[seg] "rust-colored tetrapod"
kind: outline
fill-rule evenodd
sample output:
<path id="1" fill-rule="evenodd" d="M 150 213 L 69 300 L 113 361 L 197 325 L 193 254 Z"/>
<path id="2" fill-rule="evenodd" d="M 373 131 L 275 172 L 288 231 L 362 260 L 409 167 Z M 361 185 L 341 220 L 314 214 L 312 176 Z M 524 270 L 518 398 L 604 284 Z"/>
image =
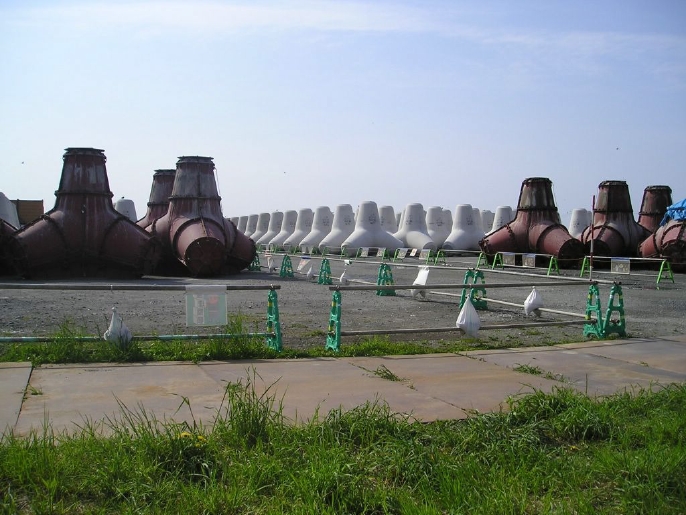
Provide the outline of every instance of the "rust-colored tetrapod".
<path id="1" fill-rule="evenodd" d="M 67 148 L 63 158 L 62 174 L 54 208 L 13 234 L 9 239 L 9 249 L 15 269 L 19 275 L 26 277 L 138 277 L 153 271 L 160 257 L 160 243 L 134 223 L 114 209 L 105 166 L 106 158 L 102 150 L 90 148 Z"/>
<path id="2" fill-rule="evenodd" d="M 169 198 L 172 194 L 174 179 L 176 173 L 176 169 L 159 169 L 154 171 L 150 195 L 145 216 L 136 222 L 138 226 L 144 229 L 150 226 L 153 222 L 166 214 L 169 206 Z"/>
<path id="3" fill-rule="evenodd" d="M 224 220 L 227 233 L 234 244 L 227 253 L 224 272 L 230 274 L 237 273 L 249 267 L 253 261 L 257 251 L 256 246 L 254 241 L 238 230 L 236 225 L 229 219 Z"/>
<path id="4" fill-rule="evenodd" d="M 167 252 L 184 264 L 190 274 L 197 277 L 217 276 L 224 272 L 235 272 L 249 266 L 254 256 L 254 246 L 245 235 L 238 234 L 234 224 L 223 218 L 221 207 L 221 199 L 218 194 L 214 172 L 215 168 L 211 157 L 191 156 L 183 156 L 178 159 L 172 193 L 169 198 L 169 206 L 166 214 L 154 222 L 148 229 L 151 233 L 158 235 Z"/>
<path id="5" fill-rule="evenodd" d="M 584 254 L 583 244 L 571 236 L 565 226 L 560 223 L 560 219 L 552 191 L 552 183 L 549 179 L 537 177 L 525 179 L 522 184 L 515 219 L 482 239 L 479 243 L 482 250 L 490 256 L 498 252 L 532 253 L 553 255 L 558 258 L 559 265 L 567 267 L 576 266 Z"/>
<path id="6" fill-rule="evenodd" d="M 668 186 L 660 185 L 658 186 L 649 186 L 645 188 L 641 206 L 639 213 L 638 223 L 652 233 L 656 231 L 666 212 L 668 207 L 672 204 L 672 189 Z"/>
<path id="7" fill-rule="evenodd" d="M 640 244 L 638 252 L 640 257 L 651 258 L 663 258 L 669 260 L 673 270 L 681 272 L 686 270 L 686 221 L 680 220 L 671 220 L 664 225 L 660 227 L 644 241 Z"/>
<path id="8" fill-rule="evenodd" d="M 11 265 L 11 259 L 7 250 L 7 245 L 10 235 L 14 233 L 17 230 L 12 225 L 3 219 L 0 219 L 0 275 L 6 275 L 14 272 L 13 268 Z"/>
<path id="9" fill-rule="evenodd" d="M 593 223 L 582 232 L 581 239 L 585 246 L 586 252 L 590 254 L 591 246 L 591 241 L 593 238 L 593 254 L 603 256 L 614 256 L 633 257 L 637 256 L 638 245 L 650 235 L 650 231 L 637 223 L 634 218 L 628 186 L 625 181 L 604 181 L 599 184 L 599 190 L 593 216 Z"/>

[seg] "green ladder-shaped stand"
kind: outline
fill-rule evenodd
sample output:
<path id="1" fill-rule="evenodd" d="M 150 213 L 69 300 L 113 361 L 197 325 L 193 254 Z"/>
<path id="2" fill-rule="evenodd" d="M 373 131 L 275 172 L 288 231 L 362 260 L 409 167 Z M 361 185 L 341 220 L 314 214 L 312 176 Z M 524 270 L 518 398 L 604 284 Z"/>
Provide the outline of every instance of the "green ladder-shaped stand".
<path id="1" fill-rule="evenodd" d="M 259 253 L 255 252 L 255 255 L 252 262 L 251 263 L 248 268 L 249 271 L 260 271 L 261 269 L 261 265 L 260 260 Z"/>
<path id="2" fill-rule="evenodd" d="M 289 277 L 292 278 L 294 277 L 294 273 L 291 258 L 287 255 L 285 255 L 282 261 L 279 274 L 281 278 Z"/>
<path id="3" fill-rule="evenodd" d="M 341 332 L 341 293 L 338 289 L 333 291 L 329 323 L 327 330 L 327 337 L 325 349 L 338 352 L 340 348 Z"/>
<path id="4" fill-rule="evenodd" d="M 482 264 L 488 266 L 488 257 L 486 253 L 482 251 L 479 254 L 477 262 L 475 268 L 478 269 Z"/>
<path id="5" fill-rule="evenodd" d="M 327 258 L 323 258 L 321 263 L 318 278 L 318 284 L 327 285 L 331 285 L 332 283 L 331 273 L 329 260 Z"/>
<path id="6" fill-rule="evenodd" d="M 487 310 L 488 308 L 486 298 L 486 290 L 485 286 L 478 286 L 480 287 L 463 288 L 460 300 L 460 309 L 464 306 L 467 296 L 468 295 L 475 309 L 480 310 Z M 469 269 L 465 274 L 463 284 L 466 285 L 474 285 L 478 284 L 485 285 L 484 275 L 481 270 Z M 469 294 L 466 293 L 469 289 Z"/>
<path id="7" fill-rule="evenodd" d="M 590 286 L 587 298 L 586 315 L 586 319 L 590 321 L 595 316 L 595 322 L 590 322 L 585 324 L 583 333 L 585 337 L 595 337 L 601 339 L 607 338 L 611 334 L 617 334 L 622 337 L 626 336 L 626 322 L 624 314 L 624 307 L 622 290 L 620 285 L 616 283 L 611 288 L 607 309 L 604 318 L 602 313 L 598 287 L 594 284 Z M 613 314 L 618 314 L 617 318 L 613 320 Z"/>
<path id="8" fill-rule="evenodd" d="M 675 283 L 673 274 L 671 266 L 669 261 L 665 259 L 662 262 L 659 271 L 657 279 L 656 284 L 659 290 L 659 285 L 662 279 L 670 279 L 674 283 Z"/>
<path id="9" fill-rule="evenodd" d="M 282 350 L 282 337 L 279 316 L 278 299 L 276 290 L 269 290 L 268 296 L 267 315 L 267 337 L 266 335 L 267 345 L 269 348 L 279 352 Z"/>
<path id="10" fill-rule="evenodd" d="M 394 282 L 391 267 L 386 263 L 381 263 L 379 268 L 377 280 L 377 285 L 381 286 L 394 285 Z M 376 294 L 380 296 L 395 296 L 397 292 L 393 289 L 384 289 L 382 290 L 377 290 Z"/>

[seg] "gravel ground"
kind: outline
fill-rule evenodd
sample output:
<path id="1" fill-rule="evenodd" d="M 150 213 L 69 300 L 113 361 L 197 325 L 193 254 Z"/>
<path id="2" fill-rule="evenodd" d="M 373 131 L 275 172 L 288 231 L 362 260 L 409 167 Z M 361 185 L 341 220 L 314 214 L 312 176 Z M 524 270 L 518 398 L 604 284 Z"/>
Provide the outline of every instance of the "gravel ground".
<path id="1" fill-rule="evenodd" d="M 183 291 L 124 291 L 115 289 L 123 284 L 168 285 L 206 284 L 249 285 L 279 285 L 278 300 L 284 347 L 300 348 L 324 345 L 331 306 L 332 293 L 328 286 L 320 285 L 300 274 L 293 278 L 281 278 L 278 273 L 244 271 L 239 275 L 208 280 L 181 278 L 146 277 L 137 281 L 114 282 L 90 281 L 54 281 L 48 284 L 90 285 L 100 284 L 107 288 L 101 291 L 56 289 L 10 289 L 7 284 L 31 285 L 35 283 L 4 278 L 0 283 L 0 333 L 4 336 L 33 336 L 54 334 L 66 323 L 86 334 L 102 334 L 108 326 L 112 307 L 116 308 L 134 335 L 203 333 L 221 331 L 216 327 L 185 327 L 185 296 Z M 429 275 L 427 300 L 415 300 L 408 290 L 398 290 L 396 296 L 377 296 L 374 291 L 342 291 L 342 326 L 343 330 L 442 327 L 454 326 L 459 310 L 459 297 L 431 293 L 430 284 L 462 284 L 466 268 L 475 265 L 475 257 L 450 258 L 448 264 L 432 268 Z M 627 333 L 632 337 L 666 336 L 686 333 L 686 302 L 684 274 L 675 276 L 675 284 L 663 279 L 658 290 L 655 271 L 625 275 L 595 274 L 597 279 L 622 281 Z M 540 270 L 531 275 L 531 269 L 509 268 L 503 272 L 484 269 L 486 284 L 517 283 L 523 287 L 487 290 L 487 298 L 522 304 L 529 293 L 533 282 L 550 282 L 552 286 L 537 286 L 547 308 L 581 314 L 585 312 L 588 285 L 555 286 L 556 277 L 548 280 Z M 582 326 L 553 327 L 480 331 L 480 338 L 492 345 L 536 345 L 583 340 Z M 242 314 L 251 331 L 264 331 L 267 307 L 267 291 L 228 291 L 227 301 L 229 314 Z M 540 319 L 527 318 L 521 308 L 490 303 L 488 311 L 479 311 L 482 325 L 576 319 L 568 316 L 544 313 Z M 376 284 L 379 262 L 373 259 L 357 260 L 347 267 L 346 276 L 356 284 L 366 281 Z M 401 263 L 390 263 L 395 284 L 411 284 L 418 275 L 418 260 L 409 259 Z M 395 340 L 416 340 L 431 345 L 460 338 L 459 333 L 423 333 L 391 336 Z M 336 285 L 345 265 L 341 260 L 331 259 L 331 274 Z M 601 309 L 606 309 L 610 290 L 610 284 L 600 284 Z M 563 270 L 560 279 L 578 278 L 578 271 Z M 314 271 L 319 271 L 320 259 L 312 259 Z M 440 291 L 460 295 L 461 289 Z M 293 263 L 296 268 L 300 258 L 293 258 Z M 345 337 L 343 342 L 350 341 L 357 337 Z"/>

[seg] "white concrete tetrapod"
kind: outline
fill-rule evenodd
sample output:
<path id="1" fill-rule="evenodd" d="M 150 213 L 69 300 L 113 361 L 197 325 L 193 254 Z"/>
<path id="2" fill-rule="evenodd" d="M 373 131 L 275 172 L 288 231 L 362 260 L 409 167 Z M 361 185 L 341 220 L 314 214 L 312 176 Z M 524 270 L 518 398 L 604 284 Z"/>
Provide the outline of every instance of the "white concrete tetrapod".
<path id="1" fill-rule="evenodd" d="M 356 219 L 354 231 L 345 239 L 341 245 L 342 250 L 346 255 L 351 257 L 356 255 L 359 248 L 368 247 L 385 248 L 393 253 L 399 248 L 403 246 L 402 242 L 382 228 L 380 222 L 380 217 L 376 203 L 371 201 L 361 202 L 358 208 L 358 215 Z"/>
<path id="2" fill-rule="evenodd" d="M 392 234 L 397 232 L 397 220 L 396 215 L 392 206 L 381 206 L 379 209 L 380 224 L 383 229 Z"/>
<path id="3" fill-rule="evenodd" d="M 481 210 L 477 208 L 473 208 L 473 214 L 474 224 L 477 229 L 483 232 L 485 232 L 481 216 Z"/>
<path id="4" fill-rule="evenodd" d="M 506 225 L 514 219 L 514 212 L 510 206 L 497 206 L 490 232 L 494 232 Z"/>
<path id="5" fill-rule="evenodd" d="M 572 210 L 568 230 L 571 236 L 575 238 L 580 239 L 584 229 L 590 225 L 589 220 L 589 211 L 584 208 L 578 208 Z"/>
<path id="6" fill-rule="evenodd" d="M 294 233 L 298 214 L 295 210 L 288 210 L 284 212 L 283 221 L 281 225 L 281 230 L 268 244 L 278 249 L 283 249 L 285 241 Z"/>
<path id="7" fill-rule="evenodd" d="M 426 219 L 427 231 L 429 235 L 437 246 L 440 248 L 450 232 L 449 227 L 445 218 L 444 211 L 441 207 L 435 206 L 431 206 L 427 211 Z"/>
<path id="8" fill-rule="evenodd" d="M 402 244 L 409 248 L 436 250 L 438 248 L 436 244 L 428 233 L 424 210 L 422 204 L 417 203 L 407 205 L 403 212 L 402 221 L 398 231 L 393 235 L 404 243 Z"/>
<path id="9" fill-rule="evenodd" d="M 138 220 L 136 213 L 135 205 L 133 200 L 127 199 L 123 197 L 117 201 L 114 205 L 115 210 L 121 214 L 125 216 L 130 220 L 134 222 Z"/>
<path id="10" fill-rule="evenodd" d="M 247 237 L 251 238 L 255 232 L 257 228 L 259 214 L 252 214 L 248 216 L 246 227 L 244 233 Z"/>
<path id="11" fill-rule="evenodd" d="M 474 211 L 471 205 L 467 204 L 462 204 L 456 206 L 452 231 L 442 246 L 444 250 L 479 250 L 478 241 L 484 237 L 483 231 L 479 230 L 476 225 L 474 218 Z"/>
<path id="12" fill-rule="evenodd" d="M 452 230 L 453 223 L 453 219 L 452 212 L 448 209 L 443 209 L 445 229 L 448 236 Z"/>
<path id="13" fill-rule="evenodd" d="M 481 212 L 482 230 L 486 232 L 492 231 L 491 230 L 495 216 L 495 213 L 489 210 L 483 210 L 482 208 Z"/>
<path id="14" fill-rule="evenodd" d="M 334 212 L 332 227 L 331 232 L 319 243 L 318 248 L 320 252 L 324 253 L 325 248 L 327 253 L 334 252 L 340 249 L 342 244 L 345 240 L 354 231 L 354 212 L 351 204 L 342 204 L 337 206 Z"/>
<path id="15" fill-rule="evenodd" d="M 300 248 L 303 253 L 311 253 L 330 232 L 332 228 L 333 214 L 328 206 L 320 206 L 315 209 L 311 231 L 299 244 Z"/>
<path id="16" fill-rule="evenodd" d="M 294 232 L 287 238 L 283 244 L 284 248 L 291 248 L 298 247 L 302 240 L 312 231 L 314 212 L 309 208 L 305 208 L 298 211 Z"/>
<path id="17" fill-rule="evenodd" d="M 4 195 L 4 193 L 0 192 L 0 218 L 16 229 L 19 229 L 21 224 L 20 223 L 16 206 L 13 202 Z"/>
<path id="18" fill-rule="evenodd" d="M 239 221 L 239 217 L 237 216 L 233 217 L 230 217 L 229 219 L 237 228 Z"/>
<path id="19" fill-rule="evenodd" d="M 237 226 L 237 230 L 244 234 L 246 230 L 248 218 L 247 214 L 239 217 L 239 220 Z"/>
<path id="20" fill-rule="evenodd" d="M 260 239 L 268 232 L 270 221 L 271 214 L 265 212 L 259 214 L 256 226 L 254 233 L 250 236 L 253 241 L 257 244 Z"/>
<path id="21" fill-rule="evenodd" d="M 279 211 L 275 211 L 270 214 L 269 224 L 267 232 L 260 237 L 255 243 L 259 245 L 266 245 L 270 244 L 271 240 L 280 232 L 284 217 L 284 213 Z"/>

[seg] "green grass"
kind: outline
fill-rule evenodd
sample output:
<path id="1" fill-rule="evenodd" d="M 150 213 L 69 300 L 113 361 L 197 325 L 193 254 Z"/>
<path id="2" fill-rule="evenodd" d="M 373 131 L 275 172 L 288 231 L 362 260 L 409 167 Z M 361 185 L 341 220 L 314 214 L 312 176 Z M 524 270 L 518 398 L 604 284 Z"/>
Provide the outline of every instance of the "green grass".
<path id="1" fill-rule="evenodd" d="M 595 400 L 563 387 L 550 394 L 538 392 L 511 400 L 507 411 L 473 416 L 466 420 L 423 424 L 395 414 L 382 403 L 369 403 L 347 412 L 335 410 L 311 422 L 295 426 L 285 421 L 280 403 L 269 390 L 256 391 L 254 377 L 227 386 L 225 400 L 212 425 L 163 423 L 149 414 L 122 406 L 119 422 L 108 422 L 109 437 L 102 437 L 91 425 L 71 436 L 53 434 L 49 429 L 20 438 L 6 434 L 0 441 L 0 513 L 477 513 L 648 513 L 673 514 L 686 512 L 686 385 L 640 390 Z"/>
<path id="2" fill-rule="evenodd" d="M 216 360 L 298 358 L 332 356 L 349 357 L 443 353 L 458 353 L 466 351 L 567 343 L 580 340 L 562 331 L 557 335 L 555 340 L 527 341 L 527 337 L 506 332 L 496 335 L 491 334 L 478 338 L 465 337 L 433 341 L 399 341 L 388 336 L 372 336 L 359 339 L 345 338 L 338 352 L 325 350 L 326 332 L 321 330 L 312 331 L 306 334 L 305 338 L 321 337 L 321 345 L 284 346 L 280 353 L 267 348 L 264 337 L 246 335 L 265 330 L 253 319 L 240 314 L 230 316 L 228 325 L 219 330 L 224 334 L 229 334 L 233 337 L 204 340 L 167 340 L 135 341 L 123 346 L 111 344 L 105 341 L 89 342 L 78 339 L 87 335 L 85 329 L 80 327 L 72 320 L 66 320 L 48 342 L 38 343 L 24 342 L 10 343 L 6 342 L 0 343 L 0 362 L 30 361 L 35 367 L 45 364 L 114 362 L 183 361 L 195 362 Z"/>

